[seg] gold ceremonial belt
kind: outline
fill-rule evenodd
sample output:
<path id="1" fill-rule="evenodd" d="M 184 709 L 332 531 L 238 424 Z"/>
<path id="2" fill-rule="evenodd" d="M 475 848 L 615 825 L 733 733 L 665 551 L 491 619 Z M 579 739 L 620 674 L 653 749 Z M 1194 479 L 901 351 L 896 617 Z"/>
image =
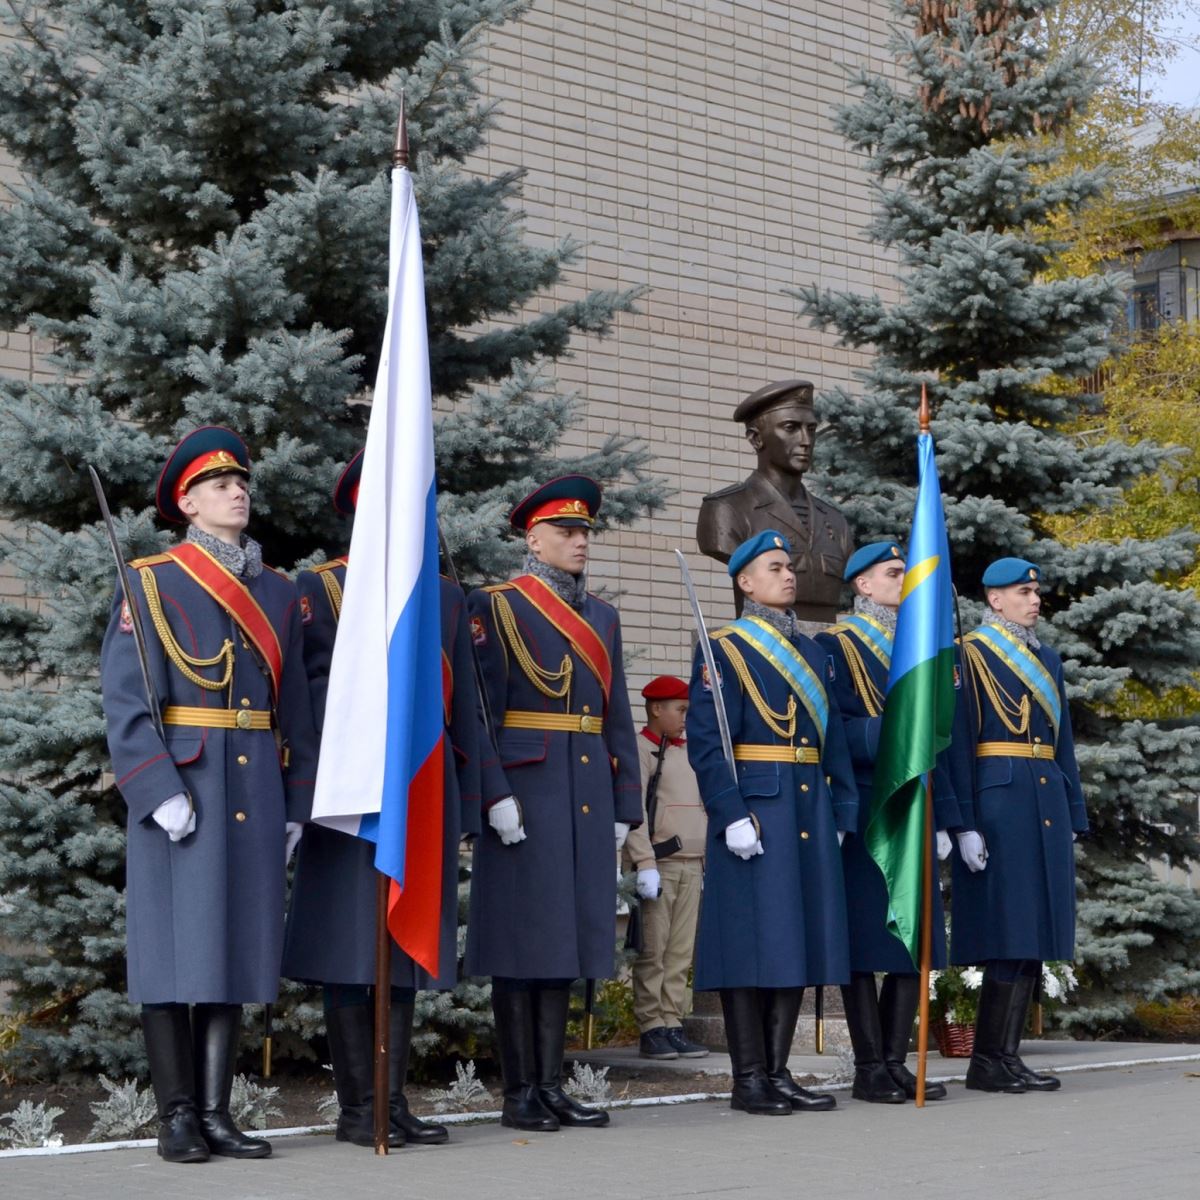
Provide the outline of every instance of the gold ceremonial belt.
<path id="1" fill-rule="evenodd" d="M 815 747 L 795 747 L 776 745 L 738 744 L 733 747 L 734 760 L 739 761 L 818 764 L 820 760 L 820 753 Z"/>
<path id="2" fill-rule="evenodd" d="M 1003 757 L 1042 759 L 1054 759 L 1055 753 L 1053 746 L 1039 743 L 1034 744 L 1000 741 L 1002 742 L 980 742 L 977 747 L 976 758 Z"/>
<path id="3" fill-rule="evenodd" d="M 200 728 L 256 730 L 268 730 L 272 728 L 271 711 L 244 709 L 227 709 L 181 706 L 167 706 L 161 714 L 164 725 L 184 726 Z"/>
<path id="4" fill-rule="evenodd" d="M 575 733 L 601 734 L 603 726 L 603 719 L 597 716 L 572 714 L 559 714 L 525 710 L 507 710 L 503 724 L 505 728 L 570 732 Z"/>

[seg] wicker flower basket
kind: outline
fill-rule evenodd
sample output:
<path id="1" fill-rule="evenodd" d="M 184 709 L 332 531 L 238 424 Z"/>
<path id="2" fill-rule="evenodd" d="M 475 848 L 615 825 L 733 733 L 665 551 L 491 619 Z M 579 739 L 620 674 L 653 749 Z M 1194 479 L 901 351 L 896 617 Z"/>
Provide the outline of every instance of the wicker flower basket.
<path id="1" fill-rule="evenodd" d="M 944 1018 L 931 1022 L 931 1028 L 940 1053 L 943 1057 L 964 1058 L 970 1057 L 973 1051 L 975 1035 L 974 1026 L 948 1022 Z"/>

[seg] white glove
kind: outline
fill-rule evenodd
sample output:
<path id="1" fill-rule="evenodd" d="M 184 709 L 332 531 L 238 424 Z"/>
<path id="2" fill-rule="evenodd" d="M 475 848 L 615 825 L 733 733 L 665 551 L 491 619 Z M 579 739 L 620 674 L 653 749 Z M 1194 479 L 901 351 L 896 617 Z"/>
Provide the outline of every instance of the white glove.
<path id="1" fill-rule="evenodd" d="M 936 853 L 939 861 L 944 861 L 950 856 L 953 846 L 952 840 L 948 832 L 944 831 L 936 831 Z"/>
<path id="2" fill-rule="evenodd" d="M 661 894 L 661 876 L 656 868 L 646 868 L 637 870 L 636 888 L 637 894 L 642 900 L 656 900 Z"/>
<path id="3" fill-rule="evenodd" d="M 617 821 L 614 824 L 614 828 L 616 847 L 617 852 L 620 852 L 624 846 L 630 830 L 630 824 L 625 822 Z"/>
<path id="4" fill-rule="evenodd" d="M 289 821 L 285 827 L 285 868 L 290 863 L 303 834 L 304 827 L 302 823 Z"/>
<path id="5" fill-rule="evenodd" d="M 744 861 L 754 856 L 763 854 L 763 847 L 755 828 L 754 824 L 750 818 L 744 818 L 730 824 L 725 830 L 725 838 L 728 849 Z"/>
<path id="6" fill-rule="evenodd" d="M 172 842 L 177 842 L 194 832 L 197 823 L 193 806 L 185 793 L 179 793 L 160 804 L 153 812 L 152 819 L 166 832 Z"/>
<path id="7" fill-rule="evenodd" d="M 1072 840 L 1074 844 L 1078 839 L 1078 833 L 1072 831 Z"/>
<path id="8" fill-rule="evenodd" d="M 843 844 L 845 839 L 846 832 L 838 829 L 837 834 L 838 844 L 840 848 Z"/>
<path id="9" fill-rule="evenodd" d="M 974 831 L 968 831 L 957 834 L 960 854 L 964 862 L 972 873 L 977 873 L 985 869 L 988 856 L 984 840 L 980 834 Z"/>
<path id="10" fill-rule="evenodd" d="M 520 810 L 515 798 L 510 796 L 495 803 L 488 811 L 489 823 L 505 845 L 512 845 L 526 839 Z"/>

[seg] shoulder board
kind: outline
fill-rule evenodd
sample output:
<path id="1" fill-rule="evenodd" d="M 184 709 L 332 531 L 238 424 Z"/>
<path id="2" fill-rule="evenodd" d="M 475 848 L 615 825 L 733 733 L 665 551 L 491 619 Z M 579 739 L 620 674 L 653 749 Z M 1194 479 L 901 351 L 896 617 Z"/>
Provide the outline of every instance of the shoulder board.
<path id="1" fill-rule="evenodd" d="M 264 570 L 269 571 L 278 577 L 290 583 L 293 582 L 292 578 L 283 571 L 268 564 L 264 563 Z"/>
<path id="2" fill-rule="evenodd" d="M 512 584 L 508 582 L 503 583 L 483 586 L 479 590 L 489 593 L 493 593 L 511 589 Z"/>
<path id="3" fill-rule="evenodd" d="M 587 598 L 594 601 L 604 608 L 615 612 L 615 606 L 608 601 L 593 593 L 589 592 L 587 594 Z"/>
<path id="4" fill-rule="evenodd" d="M 321 573 L 330 571 L 347 565 L 339 559 L 335 559 L 307 568 L 313 573 Z"/>
<path id="5" fill-rule="evenodd" d="M 138 569 L 159 565 L 175 561 L 170 555 L 165 553 L 159 553 L 130 561 L 127 565 L 131 568 Z"/>
<path id="6" fill-rule="evenodd" d="M 742 481 L 728 486 L 715 492 L 709 494 L 704 497 L 702 502 L 720 499 L 736 494 L 746 489 L 747 485 L 746 481 Z"/>
<path id="7" fill-rule="evenodd" d="M 709 633 L 710 639 L 721 639 L 730 636 L 733 632 L 732 626 L 727 625 Z"/>
<path id="8" fill-rule="evenodd" d="M 838 637 L 853 631 L 848 626 L 839 623 L 828 627 L 818 632 L 817 636 L 825 635 L 829 636 Z"/>

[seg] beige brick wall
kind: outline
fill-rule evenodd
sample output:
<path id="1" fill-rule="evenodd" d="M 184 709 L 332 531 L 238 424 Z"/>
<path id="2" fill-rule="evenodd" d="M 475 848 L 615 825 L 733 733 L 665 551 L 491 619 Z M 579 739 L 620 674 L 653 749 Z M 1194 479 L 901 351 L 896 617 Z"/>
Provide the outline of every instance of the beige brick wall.
<path id="1" fill-rule="evenodd" d="M 556 372 L 565 387 L 581 388 L 590 403 L 573 445 L 596 448 L 612 433 L 634 433 L 648 443 L 675 494 L 665 512 L 631 531 L 602 537 L 594 550 L 594 581 L 619 590 L 626 646 L 636 654 L 629 683 L 637 689 L 654 673 L 686 673 L 693 639 L 672 548 L 688 552 L 713 623 L 733 615 L 724 570 L 698 556 L 694 539 L 695 515 L 702 495 L 745 477 L 754 460 L 730 413 L 742 395 L 768 382 L 798 375 L 822 386 L 849 382 L 862 359 L 808 328 L 782 289 L 809 282 L 888 294 L 894 285 L 891 262 L 861 236 L 870 208 L 865 176 L 831 123 L 832 107 L 848 98 L 847 69 L 862 65 L 887 72 L 885 5 L 877 0 L 783 3 L 762 0 L 624 3 L 619 0 L 537 0 L 524 20 L 490 36 L 486 92 L 502 103 L 498 129 L 474 165 L 488 172 L 524 165 L 529 235 L 546 242 L 572 232 L 587 243 L 578 269 L 536 311 L 596 289 L 650 285 L 640 316 L 623 318 L 613 338 L 582 342 Z"/>

